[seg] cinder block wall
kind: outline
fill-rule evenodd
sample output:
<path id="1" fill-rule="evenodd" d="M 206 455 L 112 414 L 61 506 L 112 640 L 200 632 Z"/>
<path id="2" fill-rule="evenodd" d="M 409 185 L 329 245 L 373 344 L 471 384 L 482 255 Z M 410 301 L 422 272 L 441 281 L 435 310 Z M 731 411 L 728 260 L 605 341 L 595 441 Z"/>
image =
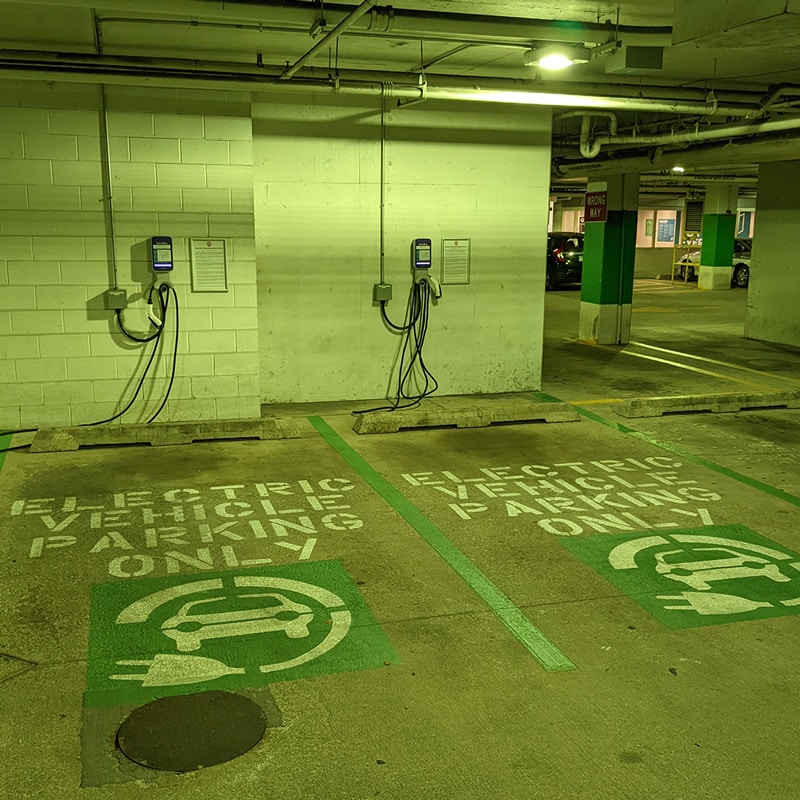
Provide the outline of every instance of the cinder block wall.
<path id="1" fill-rule="evenodd" d="M 394 297 L 387 305 L 389 318 L 402 323 L 412 282 L 410 247 L 413 238 L 424 237 L 433 240 L 432 275 L 441 277 L 442 239 L 471 240 L 470 283 L 443 285 L 443 297 L 430 311 L 424 361 L 439 382 L 439 395 L 526 391 L 540 388 L 550 153 L 550 113 L 537 108 L 507 107 L 427 103 L 418 107 L 395 109 L 386 114 L 385 171 L 385 280 L 393 285 Z M 266 402 L 346 400 L 392 396 L 395 391 L 401 338 L 387 331 L 372 297 L 373 285 L 380 280 L 381 127 L 379 98 L 255 94 L 254 101 L 255 202 L 263 395 Z"/>
<path id="2" fill-rule="evenodd" d="M 149 265 L 149 238 L 154 235 L 172 235 L 175 247 L 175 271 L 169 276 L 179 298 L 180 330 L 175 383 L 159 421 L 255 417 L 259 416 L 258 355 L 250 105 L 248 95 L 202 92 L 110 88 L 107 95 L 115 237 L 112 243 L 102 169 L 101 96 L 100 87 L 0 82 L 0 429 L 77 424 L 108 418 L 122 408 L 132 395 L 152 345 L 134 346 L 120 334 L 112 312 L 105 309 L 104 292 L 113 284 L 111 246 L 116 254 L 118 285 L 127 290 L 130 306 L 122 315 L 129 330 L 148 331 L 144 297 L 153 278 Z M 224 293 L 196 293 L 191 288 L 188 239 L 209 237 L 226 239 L 229 290 Z M 170 374 L 174 316 L 165 330 L 162 351 L 135 407 L 122 418 L 126 422 L 146 421 L 159 405 Z"/>

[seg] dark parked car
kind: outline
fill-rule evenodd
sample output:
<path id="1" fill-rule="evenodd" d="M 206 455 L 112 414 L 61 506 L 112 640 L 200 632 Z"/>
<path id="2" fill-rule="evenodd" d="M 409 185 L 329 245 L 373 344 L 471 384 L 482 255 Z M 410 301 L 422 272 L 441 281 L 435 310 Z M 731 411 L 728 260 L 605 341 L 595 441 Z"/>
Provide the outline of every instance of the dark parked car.
<path id="1" fill-rule="evenodd" d="M 546 290 L 552 290 L 561 284 L 572 283 L 580 283 L 582 274 L 584 237 L 583 233 L 569 232 L 553 232 L 548 234 L 546 272 Z"/>
<path id="2" fill-rule="evenodd" d="M 731 287 L 748 287 L 752 243 L 750 239 L 736 239 L 734 243 L 733 262 L 733 269 L 731 281 Z M 700 263 L 700 249 L 688 253 L 679 260 L 676 275 L 688 281 L 697 280 Z"/>

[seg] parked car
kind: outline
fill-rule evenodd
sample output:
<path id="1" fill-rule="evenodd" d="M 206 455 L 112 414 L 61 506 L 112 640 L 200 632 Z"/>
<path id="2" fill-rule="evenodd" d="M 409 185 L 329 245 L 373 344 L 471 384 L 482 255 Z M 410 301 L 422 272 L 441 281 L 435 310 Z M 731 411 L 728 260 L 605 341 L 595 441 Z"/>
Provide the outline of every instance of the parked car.
<path id="1" fill-rule="evenodd" d="M 734 245 L 733 270 L 731 283 L 732 287 L 739 287 L 744 288 L 748 286 L 752 244 L 751 239 L 736 239 Z"/>
<path id="2" fill-rule="evenodd" d="M 734 243 L 733 262 L 733 270 L 731 280 L 731 286 L 744 288 L 748 286 L 752 243 L 750 239 L 736 239 Z M 689 281 L 697 280 L 700 263 L 700 256 L 701 252 L 699 249 L 685 254 L 678 262 L 677 276 Z"/>
<path id="3" fill-rule="evenodd" d="M 573 283 L 580 283 L 582 274 L 584 237 L 583 233 L 569 232 L 552 232 L 548 234 L 547 245 L 546 278 L 545 288 L 550 291 L 562 284 Z"/>

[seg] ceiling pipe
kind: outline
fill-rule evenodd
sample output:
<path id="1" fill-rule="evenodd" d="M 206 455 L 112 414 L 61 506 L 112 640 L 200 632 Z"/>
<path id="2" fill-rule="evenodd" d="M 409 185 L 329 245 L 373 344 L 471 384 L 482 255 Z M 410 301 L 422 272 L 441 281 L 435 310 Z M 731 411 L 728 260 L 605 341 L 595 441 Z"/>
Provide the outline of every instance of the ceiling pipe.
<path id="1" fill-rule="evenodd" d="M 588 126 L 585 119 L 581 129 L 580 152 L 584 158 L 595 158 L 599 153 L 603 145 L 630 146 L 657 146 L 695 143 L 726 138 L 738 138 L 800 129 L 800 117 L 786 119 L 772 120 L 763 123 L 751 124 L 722 125 L 680 133 L 671 132 L 663 134 L 644 136 L 631 135 L 623 136 L 598 136 L 590 143 L 588 139 Z"/>
<path id="2" fill-rule="evenodd" d="M 597 116 L 605 116 L 609 118 L 609 129 L 611 138 L 616 135 L 618 126 L 617 117 L 613 112 L 571 112 L 582 117 L 580 134 L 579 151 L 584 158 L 591 159 L 596 158 L 602 148 L 596 143 L 590 144 L 591 128 L 591 118 Z M 562 115 L 562 118 L 572 114 Z"/>
<path id="3" fill-rule="evenodd" d="M 733 183 L 741 185 L 756 185 L 758 179 L 754 176 L 716 175 L 708 175 L 698 174 L 689 176 L 670 174 L 649 174 L 640 176 L 641 183 L 658 185 L 663 183 L 676 186 L 685 185 L 704 185 L 712 183 Z"/>
<path id="4" fill-rule="evenodd" d="M 280 77 L 283 81 L 290 79 L 310 60 L 321 50 L 328 46 L 347 30 L 351 27 L 376 4 L 376 0 L 364 0 L 364 2 L 315 43 L 305 54 L 284 70 Z"/>
<path id="5" fill-rule="evenodd" d="M 776 104 L 778 100 L 782 95 L 787 94 L 797 97 L 800 93 L 800 89 L 792 84 L 782 83 L 770 87 L 769 90 L 759 102 L 759 107 L 750 114 L 747 118 L 757 118 L 762 116 Z"/>
<path id="6" fill-rule="evenodd" d="M 388 5 L 375 8 L 376 13 L 392 17 L 392 35 L 456 42 L 498 42 L 528 44 L 533 40 L 546 40 L 570 43 L 604 43 L 615 38 L 624 38 L 626 44 L 668 46 L 672 45 L 672 28 L 668 26 L 618 26 L 611 22 L 594 23 L 568 20 L 529 19 L 529 18 L 400 9 Z M 229 0 L 170 0 L 168 10 L 172 17 L 184 15 L 192 19 L 223 19 L 227 20 L 294 24 L 306 31 L 318 16 L 318 6 L 301 0 L 260 0 L 253 2 Z M 102 7 L 104 15 L 110 12 L 125 12 L 148 16 L 165 14 L 164 0 L 104 0 Z M 97 6 L 97 0 L 17 0 L 22 4 L 50 8 L 56 6 L 92 9 Z M 354 6 L 325 2 L 325 17 L 333 24 L 353 13 Z"/>
<path id="7" fill-rule="evenodd" d="M 79 53 L 56 53 L 32 51 L 0 50 L 0 75 L 20 79 L 80 83 L 105 83 L 111 85 L 156 86 L 167 88 L 204 88 L 245 91 L 270 91 L 279 90 L 380 96 L 383 84 L 392 84 L 392 95 L 399 98 L 418 99 L 423 93 L 418 76 L 405 73 L 338 70 L 334 79 L 326 70 L 307 68 L 291 82 L 282 79 L 283 67 L 277 66 L 169 58 L 158 59 L 130 56 L 110 56 Z M 747 93 L 729 91 L 730 102 L 709 104 L 698 91 L 675 90 L 683 99 L 669 97 L 670 87 L 647 87 L 648 97 L 642 97 L 640 86 L 593 84 L 547 84 L 515 79 L 475 79 L 452 76 L 428 77 L 424 93 L 429 100 L 470 101 L 518 105 L 579 108 L 604 111 L 623 110 L 662 113 L 705 115 L 716 113 L 732 117 L 744 117 L 754 109 L 757 98 Z"/>
<path id="8" fill-rule="evenodd" d="M 579 149 L 582 156 L 589 159 L 594 158 L 599 154 L 599 146 L 596 153 L 589 143 L 591 132 L 591 119 L 594 117 L 605 117 L 609 119 L 609 131 L 611 136 L 616 135 L 618 126 L 617 116 L 614 112 L 594 111 L 573 111 L 560 114 L 554 117 L 554 121 L 558 121 L 569 118 L 576 117 L 581 117 L 581 123 Z"/>
<path id="9" fill-rule="evenodd" d="M 565 162 L 553 162 L 553 174 L 558 178 L 581 176 L 589 176 L 651 171 L 655 169 L 669 169 L 677 163 L 687 168 L 694 166 L 705 167 L 721 167 L 772 161 L 797 160 L 800 152 L 800 136 L 767 139 L 761 141 L 727 142 L 723 145 L 703 146 L 674 151 L 657 148 L 651 154 L 609 159 Z"/>

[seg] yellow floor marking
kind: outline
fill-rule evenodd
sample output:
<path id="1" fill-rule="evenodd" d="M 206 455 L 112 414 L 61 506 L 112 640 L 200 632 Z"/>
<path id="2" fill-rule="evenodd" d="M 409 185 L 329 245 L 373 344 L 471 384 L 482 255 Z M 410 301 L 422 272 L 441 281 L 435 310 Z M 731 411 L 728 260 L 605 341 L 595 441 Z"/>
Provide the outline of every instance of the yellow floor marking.
<path id="1" fill-rule="evenodd" d="M 567 400 L 567 402 L 572 405 L 589 405 L 608 404 L 624 402 L 624 398 L 610 398 L 608 399 L 580 400 Z"/>

